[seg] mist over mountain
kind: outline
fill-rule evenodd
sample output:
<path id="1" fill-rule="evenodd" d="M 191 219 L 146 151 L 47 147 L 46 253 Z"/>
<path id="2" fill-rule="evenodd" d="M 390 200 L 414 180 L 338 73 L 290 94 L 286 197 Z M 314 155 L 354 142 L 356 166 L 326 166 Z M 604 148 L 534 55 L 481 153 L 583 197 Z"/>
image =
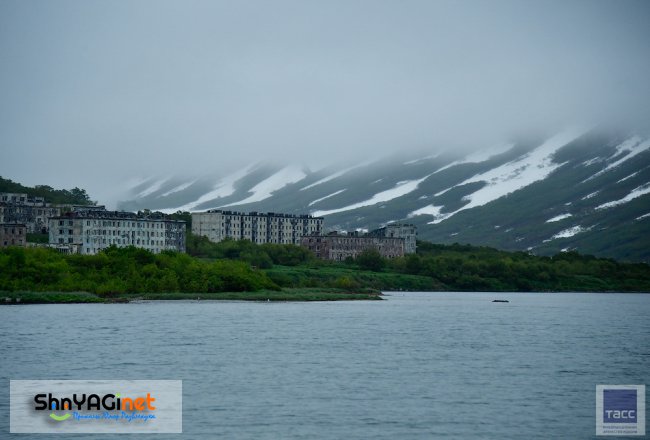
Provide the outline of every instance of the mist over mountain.
<path id="1" fill-rule="evenodd" d="M 213 0 L 112 2 L 6 0 L 0 3 L 0 124 L 0 175 L 29 186 L 84 187 L 92 198 L 110 207 L 199 210 L 215 208 L 316 213 L 325 216 L 331 228 L 369 228 L 394 220 L 408 220 L 420 225 L 421 237 L 439 241 L 465 241 L 544 253 L 570 249 L 644 260 L 645 235 L 634 235 L 645 223 L 645 141 L 650 135 L 650 3 L 643 0 L 612 1 L 574 0 L 555 2 L 418 0 L 305 2 L 292 0 L 239 2 Z M 584 127 L 585 132 L 571 132 L 570 127 Z"/>
<path id="2" fill-rule="evenodd" d="M 631 261 L 650 261 L 650 138 L 627 132 L 614 133 L 584 128 L 571 128 L 549 137 L 497 144 L 493 148 L 471 153 L 449 151 L 427 155 L 375 157 L 367 160 L 314 171 L 289 163 L 274 166 L 254 163 L 225 176 L 149 179 L 134 187 L 130 199 L 121 203 L 120 207 L 133 210 L 147 208 L 174 212 L 178 210 L 200 211 L 216 208 L 243 211 L 267 211 L 324 216 L 326 228 L 347 230 L 372 229 L 389 223 L 406 221 L 418 225 L 420 238 L 443 243 L 470 243 L 548 255 L 570 250 Z"/>
<path id="3" fill-rule="evenodd" d="M 642 0 L 612 1 L 576 0 L 557 2 L 415 0 L 405 3 L 389 1 L 272 2 L 190 1 L 87 2 L 83 1 L 31 2 L 7 0 L 0 3 L 0 143 L 3 153 L 0 175 L 31 185 L 46 183 L 58 187 L 83 186 L 96 199 L 113 206 L 129 180 L 158 176 L 226 176 L 252 164 L 305 164 L 310 170 L 355 164 L 375 157 L 408 156 L 422 150 L 427 155 L 448 151 L 477 152 L 493 148 L 516 137 L 550 136 L 573 124 L 610 125 L 620 129 L 647 129 L 650 115 L 650 3 Z"/>

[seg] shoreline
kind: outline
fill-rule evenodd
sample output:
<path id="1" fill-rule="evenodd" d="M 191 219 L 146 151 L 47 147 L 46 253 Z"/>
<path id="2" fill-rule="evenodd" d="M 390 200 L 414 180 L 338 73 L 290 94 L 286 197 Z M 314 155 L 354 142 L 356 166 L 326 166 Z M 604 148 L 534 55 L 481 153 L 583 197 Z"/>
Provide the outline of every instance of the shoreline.
<path id="1" fill-rule="evenodd" d="M 360 292 L 348 291 L 332 288 L 289 288 L 278 291 L 267 290 L 247 292 L 182 293 L 178 292 L 138 294 L 122 294 L 101 296 L 96 294 L 85 292 L 0 292 L 0 305 L 59 304 L 119 304 L 136 303 L 152 301 L 242 301 L 265 302 L 301 302 L 334 301 L 369 301 L 383 300 L 391 295 L 412 292 L 404 290 L 370 291 Z M 650 294 L 650 292 L 590 291 L 541 291 L 536 293 L 554 294 L 571 293 L 616 294 Z M 459 291 L 433 290 L 417 292 L 432 293 L 450 292 L 459 293 L 479 293 L 492 294 L 507 293 L 516 294 L 530 292 L 518 291 Z"/>
<path id="2" fill-rule="evenodd" d="M 382 300 L 382 293 L 378 291 L 364 292 L 345 291 L 340 289 L 316 288 L 289 288 L 278 291 L 268 290 L 245 292 L 182 293 L 178 292 L 163 293 L 99 295 L 86 292 L 4 292 L 0 293 L 0 305 L 47 304 L 114 304 L 127 303 L 139 301 L 173 300 L 213 301 L 218 300 L 237 301 L 279 302 L 342 301 L 375 300 Z"/>

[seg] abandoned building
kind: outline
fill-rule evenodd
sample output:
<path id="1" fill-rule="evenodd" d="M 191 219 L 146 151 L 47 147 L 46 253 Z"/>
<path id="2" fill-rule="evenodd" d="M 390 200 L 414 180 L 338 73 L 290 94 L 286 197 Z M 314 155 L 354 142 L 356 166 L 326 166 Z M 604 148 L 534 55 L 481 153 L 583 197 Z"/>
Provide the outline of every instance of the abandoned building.
<path id="1" fill-rule="evenodd" d="M 326 235 L 312 235 L 303 237 L 301 241 L 301 245 L 309 249 L 318 258 L 326 260 L 338 261 L 342 261 L 349 257 L 354 259 L 361 253 L 366 250 L 373 249 L 377 250 L 382 257 L 389 258 L 399 257 L 404 255 L 404 238 L 382 237 L 363 235 L 357 233 L 343 234 L 333 232 Z"/>
<path id="2" fill-rule="evenodd" d="M 368 235 L 375 237 L 383 237 L 404 238 L 404 254 L 412 254 L 416 252 L 417 227 L 412 224 L 392 223 L 380 228 L 369 232 Z"/>
<path id="3" fill-rule="evenodd" d="M 61 207 L 52 205 L 48 203 L 41 197 L 30 197 L 26 194 L 18 193 L 0 193 L 0 223 L 14 223 L 25 224 L 28 233 L 46 233 L 48 226 L 48 218 L 61 215 Z"/>
<path id="4" fill-rule="evenodd" d="M 306 215 L 295 215 L 275 213 L 262 213 L 254 212 L 246 213 L 231 211 L 211 210 L 203 213 L 192 213 L 192 234 L 206 236 L 211 242 L 219 242 L 227 238 L 238 240 L 248 240 L 257 244 L 271 243 L 300 245 L 302 237 L 312 234 L 322 234 L 323 218 Z"/>
<path id="5" fill-rule="evenodd" d="M 119 247 L 133 246 L 157 253 L 167 250 L 185 252 L 186 229 L 184 221 L 172 220 L 165 215 L 159 212 L 140 214 L 130 212 L 83 209 L 69 212 L 49 219 L 49 242 L 52 247 L 66 248 L 72 253 L 95 254 L 104 249 L 113 245 Z"/>
<path id="6" fill-rule="evenodd" d="M 27 232 L 25 224 L 9 223 L 2 223 L 0 226 L 0 247 L 19 246 L 23 247 L 26 246 L 26 234 Z"/>
<path id="7" fill-rule="evenodd" d="M 342 261 L 348 258 L 355 258 L 365 250 L 376 249 L 383 258 L 394 258 L 403 256 L 409 253 L 415 253 L 416 247 L 417 228 L 410 224 L 391 224 L 382 228 L 365 233 L 355 232 L 344 233 L 332 232 L 326 235 L 314 234 L 303 237 L 300 245 L 307 248 L 318 258 L 326 260 Z"/>

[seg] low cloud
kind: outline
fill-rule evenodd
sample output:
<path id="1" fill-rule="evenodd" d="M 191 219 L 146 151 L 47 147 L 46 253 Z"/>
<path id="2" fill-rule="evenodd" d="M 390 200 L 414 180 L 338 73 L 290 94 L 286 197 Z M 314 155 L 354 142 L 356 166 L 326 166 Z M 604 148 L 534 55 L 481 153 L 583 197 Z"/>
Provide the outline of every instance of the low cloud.
<path id="1" fill-rule="evenodd" d="M 0 143 L 4 152 L 0 174 L 27 183 L 86 187 L 94 197 L 108 198 L 125 179 L 168 174 L 219 174 L 254 161 L 302 163 L 315 168 L 338 162 L 352 162 L 408 150 L 433 151 L 444 148 L 482 149 L 526 133 L 552 133 L 570 125 L 584 123 L 647 130 L 650 100 L 650 4 L 644 1 L 486 2 L 421 1 L 401 2 L 200 2 L 26 2 L 10 0 L 0 4 L 0 96 Z"/>

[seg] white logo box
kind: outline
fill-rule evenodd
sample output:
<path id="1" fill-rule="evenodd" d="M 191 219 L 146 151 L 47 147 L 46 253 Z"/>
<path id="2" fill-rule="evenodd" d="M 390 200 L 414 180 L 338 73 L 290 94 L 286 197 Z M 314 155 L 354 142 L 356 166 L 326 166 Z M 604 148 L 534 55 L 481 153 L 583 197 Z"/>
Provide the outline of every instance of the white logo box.
<path id="1" fill-rule="evenodd" d="M 10 380 L 10 433 L 182 433 L 182 380 Z M 109 394 L 118 395 L 124 405 L 121 410 L 87 409 L 85 403 L 80 411 L 75 403 L 67 410 L 52 411 L 50 407 L 43 410 L 36 410 L 35 395 L 46 394 L 39 401 L 48 400 L 50 393 L 55 399 L 67 398 L 71 399 L 77 393 L 77 401 L 81 401 L 83 393 L 88 397 L 93 394 L 98 395 L 100 399 L 107 395 L 106 403 L 115 402 L 117 398 L 110 398 Z M 130 411 L 128 407 L 128 398 L 134 399 L 143 398 L 138 403 L 145 401 L 147 394 L 154 399 L 148 406 L 156 409 L 151 410 L 144 406 L 143 410 Z"/>
<path id="2" fill-rule="evenodd" d="M 645 385 L 596 385 L 596 436 L 645 436 Z M 637 423 L 608 423 L 604 421 L 604 390 L 636 390 L 636 411 Z"/>

